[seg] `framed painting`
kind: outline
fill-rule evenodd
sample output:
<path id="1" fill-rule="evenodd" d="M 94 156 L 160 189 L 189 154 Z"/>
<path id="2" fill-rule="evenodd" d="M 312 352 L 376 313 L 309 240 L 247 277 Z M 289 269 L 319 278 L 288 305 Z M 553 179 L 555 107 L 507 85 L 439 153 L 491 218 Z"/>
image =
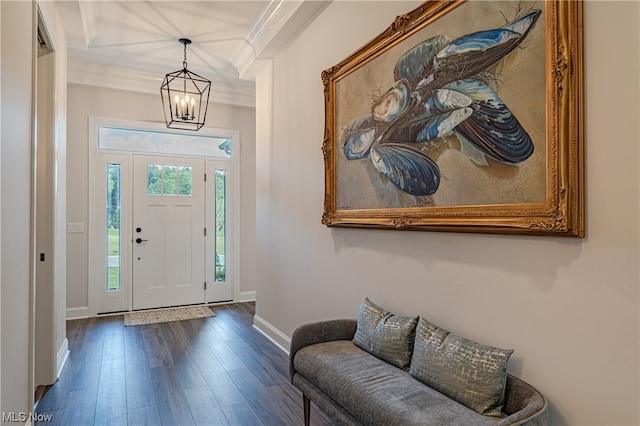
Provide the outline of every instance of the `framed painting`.
<path id="1" fill-rule="evenodd" d="M 410 230 L 447 231 L 584 237 L 582 3 L 578 1 L 528 2 L 470 1 L 427 1 L 414 10 L 397 17 L 385 31 L 338 64 L 322 72 L 325 97 L 325 132 L 323 146 L 325 165 L 325 200 L 322 221 L 325 225 Z"/>

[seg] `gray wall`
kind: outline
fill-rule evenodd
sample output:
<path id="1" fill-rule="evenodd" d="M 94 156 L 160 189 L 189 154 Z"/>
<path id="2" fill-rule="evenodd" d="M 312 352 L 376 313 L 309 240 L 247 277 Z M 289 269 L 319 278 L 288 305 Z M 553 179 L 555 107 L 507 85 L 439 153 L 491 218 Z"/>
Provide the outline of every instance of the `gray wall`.
<path id="1" fill-rule="evenodd" d="M 67 234 L 67 311 L 75 311 L 71 315 L 86 314 L 88 303 L 88 276 L 87 265 L 88 243 L 88 138 L 88 117 L 92 116 L 154 122 L 163 121 L 160 96 L 90 87 L 69 85 L 68 94 L 68 151 L 67 222 L 81 222 L 85 224 L 85 233 Z M 241 271 L 240 293 L 254 294 L 255 288 L 255 268 L 251 267 L 255 261 L 255 109 L 212 103 L 209 107 L 206 126 L 240 131 L 240 153 L 241 173 L 240 180 L 241 192 L 240 209 Z"/>
<path id="2" fill-rule="evenodd" d="M 639 425 L 639 221 L 639 61 L 638 2 L 584 2 L 585 54 L 585 148 L 587 236 L 584 240 L 547 237 L 381 231 L 323 227 L 320 222 L 323 209 L 324 167 L 321 148 L 324 126 L 322 70 L 335 65 L 385 29 L 396 16 L 412 9 L 419 3 L 375 2 L 334 2 L 282 53 L 258 75 L 257 120 L 257 264 L 258 276 L 256 325 L 273 336 L 289 336 L 301 323 L 330 318 L 355 317 L 360 302 L 366 296 L 387 309 L 403 315 L 421 315 L 439 325 L 474 340 L 496 346 L 516 349 L 508 370 L 537 387 L 549 398 L 552 425 Z"/>

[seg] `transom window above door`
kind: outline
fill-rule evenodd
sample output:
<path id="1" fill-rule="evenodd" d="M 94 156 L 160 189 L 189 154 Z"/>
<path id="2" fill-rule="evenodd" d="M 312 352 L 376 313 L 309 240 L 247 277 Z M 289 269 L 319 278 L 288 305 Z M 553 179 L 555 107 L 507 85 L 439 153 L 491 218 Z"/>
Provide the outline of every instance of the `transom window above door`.
<path id="1" fill-rule="evenodd" d="M 166 155 L 191 156 L 225 159 L 232 159 L 233 143 L 232 138 L 225 138 L 208 135 L 204 132 L 197 135 L 145 130 L 143 133 L 139 130 L 105 125 L 99 125 L 98 146 L 100 150 L 137 152 L 152 153 Z"/>

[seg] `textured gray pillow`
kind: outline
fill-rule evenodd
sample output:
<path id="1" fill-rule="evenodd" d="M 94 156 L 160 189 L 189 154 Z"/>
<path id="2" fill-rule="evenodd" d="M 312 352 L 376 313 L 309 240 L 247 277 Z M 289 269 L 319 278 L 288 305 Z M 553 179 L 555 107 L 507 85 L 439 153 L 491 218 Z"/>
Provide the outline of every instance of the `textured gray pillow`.
<path id="1" fill-rule="evenodd" d="M 501 411 L 504 401 L 507 363 L 513 351 L 479 344 L 446 331 L 420 318 L 416 331 L 415 344 L 410 369 L 410 375 L 451 398 L 481 414 L 499 417 L 505 416 Z"/>
<path id="2" fill-rule="evenodd" d="M 361 304 L 358 315 L 356 332 L 353 339 L 354 344 L 375 356 L 391 364 L 408 371 L 411 359 L 415 334 L 415 330 L 419 317 L 404 317 L 396 316 L 376 305 L 367 298 Z"/>

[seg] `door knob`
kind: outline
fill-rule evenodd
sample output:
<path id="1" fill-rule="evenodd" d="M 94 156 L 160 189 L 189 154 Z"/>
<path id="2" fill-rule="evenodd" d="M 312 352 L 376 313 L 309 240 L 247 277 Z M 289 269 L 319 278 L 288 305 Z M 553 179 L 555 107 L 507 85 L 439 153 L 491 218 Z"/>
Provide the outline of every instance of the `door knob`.
<path id="1" fill-rule="evenodd" d="M 138 238 L 136 238 L 135 242 L 139 244 L 142 242 L 145 242 L 149 240 Z"/>

